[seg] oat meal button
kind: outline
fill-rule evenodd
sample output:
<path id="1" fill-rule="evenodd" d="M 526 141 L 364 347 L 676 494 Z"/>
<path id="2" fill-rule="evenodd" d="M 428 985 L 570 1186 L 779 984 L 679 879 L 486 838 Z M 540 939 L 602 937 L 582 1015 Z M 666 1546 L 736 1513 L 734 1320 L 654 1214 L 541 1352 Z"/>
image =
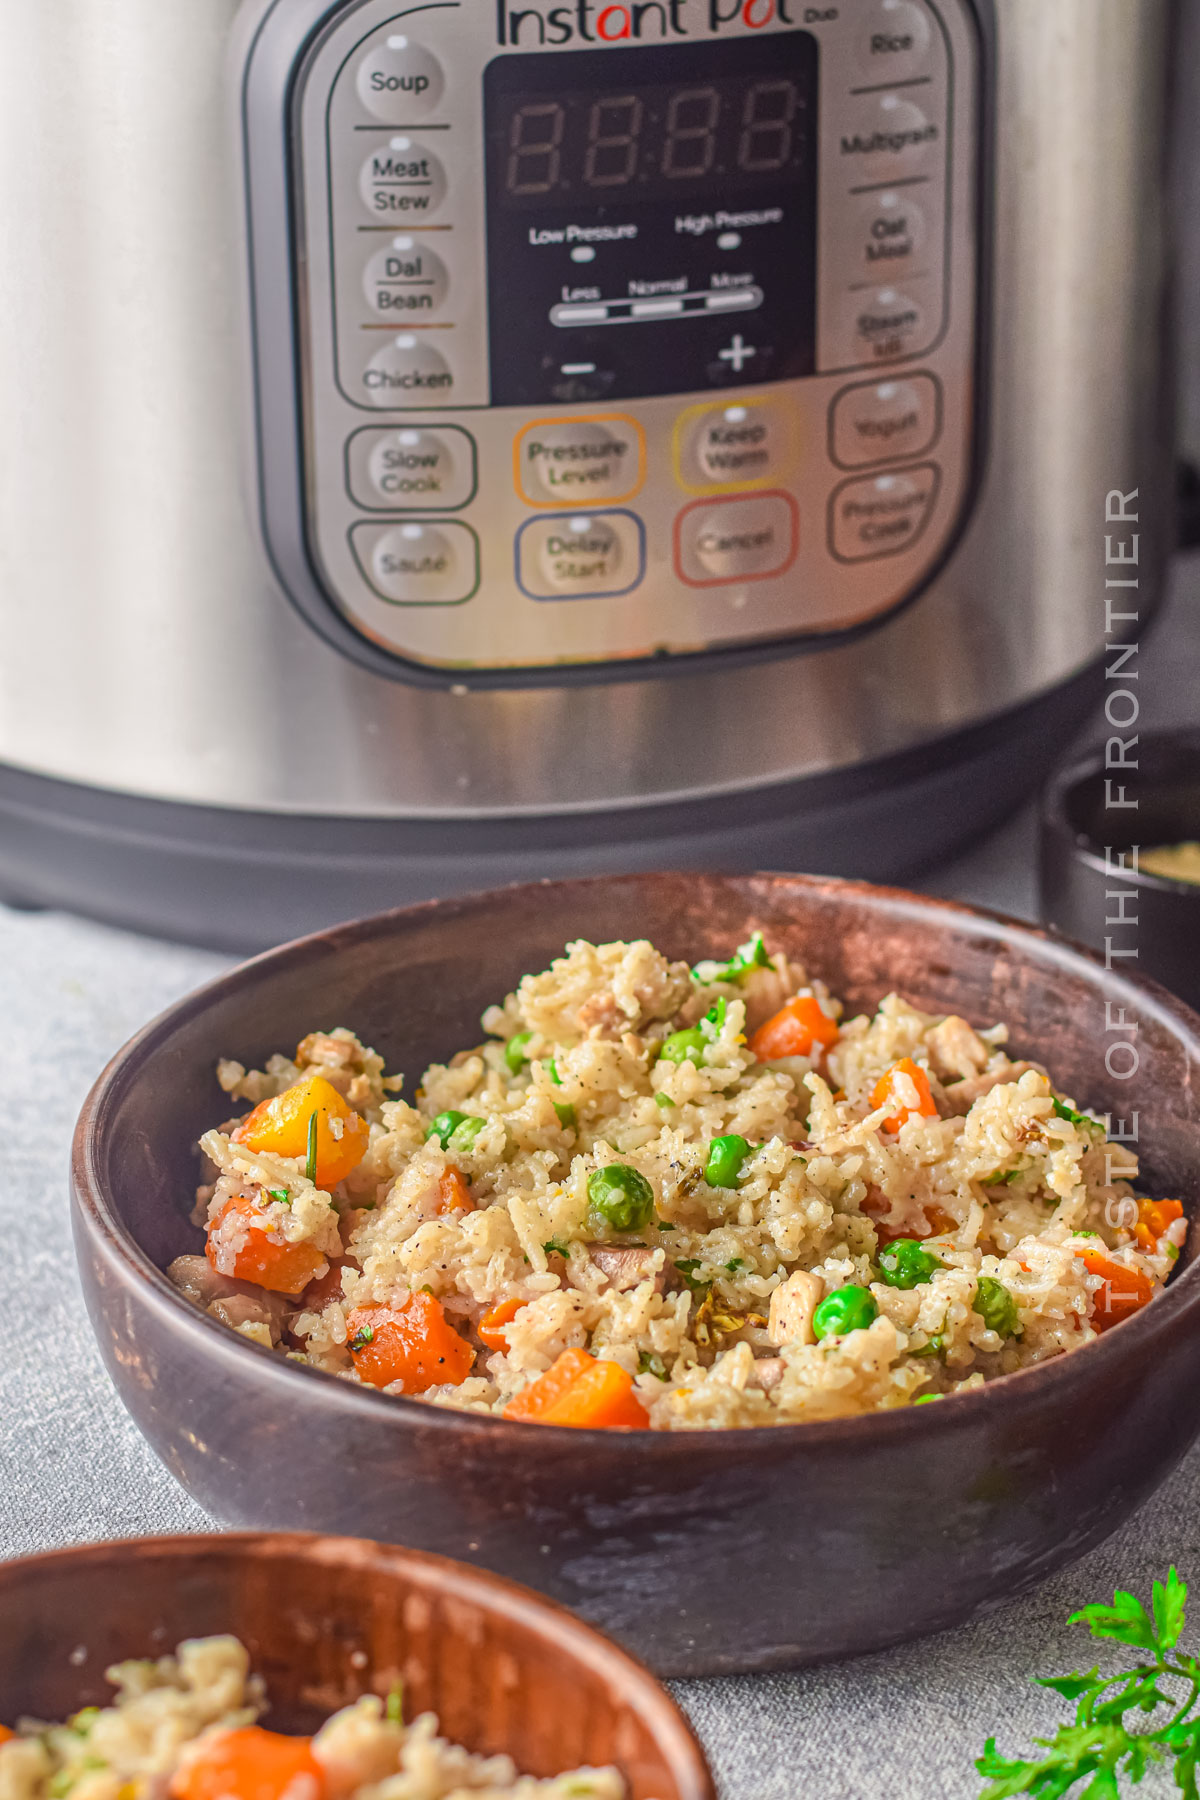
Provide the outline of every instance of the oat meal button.
<path id="1" fill-rule="evenodd" d="M 921 535 L 929 521 L 940 489 L 941 472 L 937 464 L 929 463 L 918 467 L 844 483 L 831 497 L 829 526 L 831 550 L 843 562 L 867 561 L 897 554 L 909 548 Z"/>
<path id="2" fill-rule="evenodd" d="M 676 565 L 682 579 L 695 587 L 743 580 L 761 579 L 783 572 L 796 557 L 798 512 L 791 496 L 780 492 L 760 494 L 744 499 L 694 502 L 676 520 Z"/>
<path id="3" fill-rule="evenodd" d="M 931 448 L 941 430 L 941 392 L 933 375 L 920 373 L 889 380 L 857 383 L 845 389 L 835 398 L 831 423 L 831 447 L 834 461 L 844 468 L 857 468 L 918 455 Z"/>
<path id="4" fill-rule="evenodd" d="M 925 215 L 912 196 L 913 190 L 904 187 L 859 195 L 856 208 L 859 266 L 863 276 L 877 280 L 901 278 L 905 271 L 915 267 L 924 250 L 927 236 Z"/>
<path id="5" fill-rule="evenodd" d="M 441 65 L 429 51 L 403 34 L 392 34 L 369 52 L 359 67 L 357 78 L 357 90 L 360 101 L 373 115 L 387 123 L 399 124 L 431 112 L 437 107 L 444 90 L 444 77 Z"/>

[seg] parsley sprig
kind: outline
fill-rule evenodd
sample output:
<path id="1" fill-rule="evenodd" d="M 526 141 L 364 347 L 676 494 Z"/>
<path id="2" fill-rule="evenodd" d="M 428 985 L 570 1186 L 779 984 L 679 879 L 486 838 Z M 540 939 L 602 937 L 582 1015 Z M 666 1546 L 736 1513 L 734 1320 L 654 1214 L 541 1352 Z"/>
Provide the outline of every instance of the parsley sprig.
<path id="1" fill-rule="evenodd" d="M 1188 1800 L 1200 1800 L 1196 1771 L 1200 1760 L 1200 1659 L 1176 1649 L 1185 1626 L 1186 1584 L 1172 1566 L 1165 1584 L 1155 1580 L 1150 1612 L 1132 1592 L 1115 1590 L 1112 1603 L 1086 1606 L 1071 1617 L 1070 1623 L 1086 1623 L 1095 1639 L 1109 1639 L 1143 1652 L 1143 1660 L 1125 1672 L 1105 1677 L 1097 1669 L 1039 1680 L 1077 1706 L 1074 1724 L 1060 1725 L 1052 1738 L 1033 1740 L 1047 1754 L 1036 1760 L 1008 1759 L 999 1754 L 991 1737 L 975 1767 L 987 1781 L 980 1800 L 1008 1800 L 1027 1793 L 1039 1800 L 1058 1800 L 1075 1789 L 1077 1800 L 1120 1800 L 1120 1776 L 1138 1783 L 1150 1766 L 1171 1759 L 1177 1791 Z M 1161 1724 L 1153 1723 L 1163 1708 L 1171 1709 Z"/>

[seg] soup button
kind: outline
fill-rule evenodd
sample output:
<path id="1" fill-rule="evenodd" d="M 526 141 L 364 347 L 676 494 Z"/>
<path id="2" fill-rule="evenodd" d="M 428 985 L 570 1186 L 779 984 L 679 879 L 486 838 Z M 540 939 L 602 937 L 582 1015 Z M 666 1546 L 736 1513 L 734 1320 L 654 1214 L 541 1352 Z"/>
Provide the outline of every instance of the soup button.
<path id="1" fill-rule="evenodd" d="M 352 547 L 362 573 L 380 598 L 399 604 L 454 604 L 470 598 L 479 584 L 478 541 L 469 527 L 453 521 L 413 521 L 397 526 L 358 524 L 351 531 Z"/>
<path id="2" fill-rule="evenodd" d="M 681 578 L 693 587 L 766 578 L 784 572 L 795 559 L 798 541 L 798 510 L 792 497 L 780 491 L 738 500 L 698 502 L 685 509 L 676 522 L 676 567 Z"/>

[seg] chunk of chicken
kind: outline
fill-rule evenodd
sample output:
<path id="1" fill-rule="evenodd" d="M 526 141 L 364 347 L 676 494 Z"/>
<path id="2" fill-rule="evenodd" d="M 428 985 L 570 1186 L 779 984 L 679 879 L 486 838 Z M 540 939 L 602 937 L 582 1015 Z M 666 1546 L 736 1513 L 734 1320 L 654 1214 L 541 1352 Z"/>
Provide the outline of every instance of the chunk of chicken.
<path id="1" fill-rule="evenodd" d="M 935 1070 L 943 1079 L 955 1075 L 965 1079 L 975 1076 L 984 1069 L 991 1053 L 988 1047 L 965 1019 L 956 1015 L 950 1015 L 926 1034 Z"/>
<path id="2" fill-rule="evenodd" d="M 606 1277 L 610 1285 L 617 1291 L 628 1291 L 653 1278 L 656 1292 L 662 1292 L 665 1284 L 664 1270 L 655 1268 L 655 1252 L 650 1248 L 610 1246 L 592 1244 L 587 1247 L 590 1260 Z"/>
<path id="3" fill-rule="evenodd" d="M 1026 1073 L 1039 1067 L 1028 1061 L 1014 1063 L 1008 1062 L 991 1071 L 951 1083 L 942 1089 L 945 1116 L 966 1116 L 975 1101 L 1000 1084 L 1016 1082 Z"/>
<path id="4" fill-rule="evenodd" d="M 792 1343 L 810 1344 L 816 1342 L 813 1328 L 813 1314 L 824 1293 L 824 1284 L 820 1277 L 805 1271 L 794 1271 L 771 1295 L 767 1335 L 770 1342 L 777 1346 Z"/>
<path id="5" fill-rule="evenodd" d="M 755 1387 L 768 1392 L 777 1386 L 783 1377 L 785 1365 L 782 1357 L 757 1358 L 746 1386 Z"/>
<path id="6" fill-rule="evenodd" d="M 190 1303 L 235 1329 L 247 1324 L 266 1326 L 275 1345 L 281 1340 L 284 1314 L 296 1303 L 285 1296 L 275 1294 L 215 1271 L 204 1256 L 186 1255 L 175 1258 L 166 1271 L 168 1278 Z"/>

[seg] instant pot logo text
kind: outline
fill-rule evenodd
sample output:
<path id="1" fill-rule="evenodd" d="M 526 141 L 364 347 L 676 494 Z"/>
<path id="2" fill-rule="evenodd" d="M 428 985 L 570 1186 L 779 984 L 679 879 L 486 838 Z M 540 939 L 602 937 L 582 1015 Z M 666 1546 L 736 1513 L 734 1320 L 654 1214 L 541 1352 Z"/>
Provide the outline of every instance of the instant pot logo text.
<path id="1" fill-rule="evenodd" d="M 569 0 L 569 4 L 512 5 L 509 0 L 497 0 L 497 29 L 500 46 L 527 47 L 583 42 L 597 44 L 658 40 L 717 34 L 730 27 L 757 30 L 778 22 L 788 25 L 798 23 L 801 10 L 797 0 Z M 836 9 L 822 9 L 821 17 L 836 16 Z"/>

